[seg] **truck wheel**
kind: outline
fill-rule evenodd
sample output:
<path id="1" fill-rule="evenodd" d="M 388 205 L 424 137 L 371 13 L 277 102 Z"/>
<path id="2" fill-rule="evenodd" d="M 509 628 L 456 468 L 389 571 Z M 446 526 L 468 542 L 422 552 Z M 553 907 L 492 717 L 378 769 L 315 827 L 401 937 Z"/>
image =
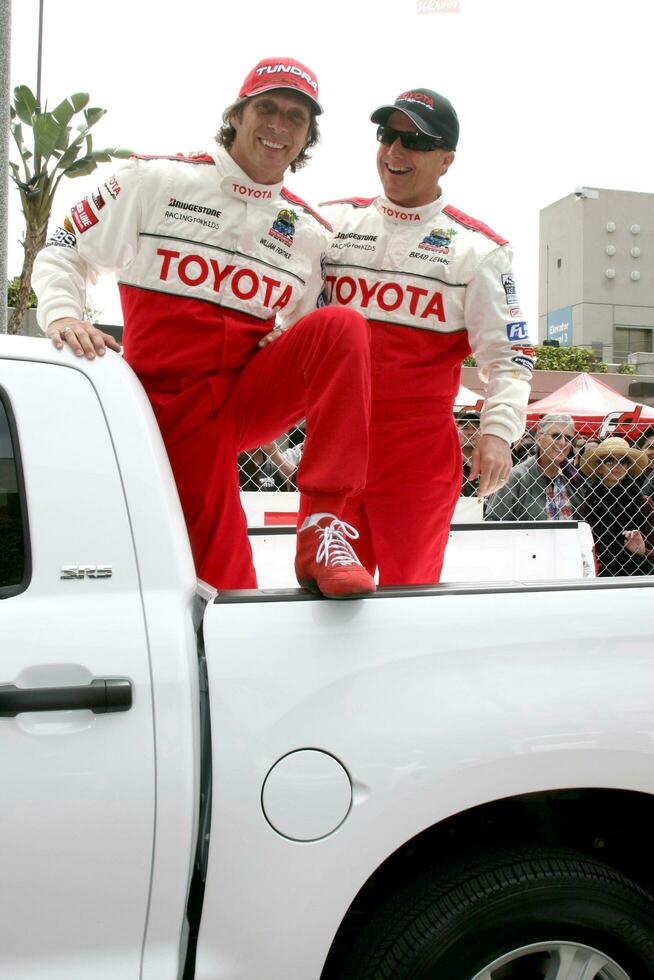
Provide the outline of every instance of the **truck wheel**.
<path id="1" fill-rule="evenodd" d="M 612 869 L 581 854 L 558 851 L 533 850 L 500 854 L 496 859 L 485 858 L 446 874 L 436 868 L 419 876 L 374 913 L 338 976 L 338 980 L 646 980 L 654 976 L 654 900 L 635 884 Z"/>

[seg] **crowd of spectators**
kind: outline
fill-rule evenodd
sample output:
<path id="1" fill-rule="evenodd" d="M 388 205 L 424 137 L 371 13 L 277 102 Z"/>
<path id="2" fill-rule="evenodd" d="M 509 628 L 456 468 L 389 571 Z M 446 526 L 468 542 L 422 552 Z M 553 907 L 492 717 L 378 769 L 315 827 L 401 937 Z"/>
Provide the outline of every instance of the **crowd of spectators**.
<path id="1" fill-rule="evenodd" d="M 568 414 L 550 414 L 539 419 L 531 447 L 527 434 L 515 448 L 514 465 L 507 484 L 485 501 L 484 519 L 496 521 L 548 520 L 585 520 L 593 531 L 599 575 L 605 576 L 654 574 L 654 426 L 644 430 L 634 440 L 612 435 L 602 439 L 578 435 L 574 421 Z"/>
<path id="2" fill-rule="evenodd" d="M 628 432 L 629 438 L 611 435 L 601 439 L 580 434 L 572 417 L 565 414 L 550 414 L 541 418 L 534 429 L 528 429 L 513 447 L 513 469 L 506 485 L 487 498 L 484 504 L 484 519 L 491 521 L 587 520 L 593 531 L 599 574 L 608 576 L 654 574 L 654 426 L 649 426 L 638 434 Z M 294 439 L 283 448 L 276 441 L 239 456 L 241 490 L 296 490 L 294 478 L 302 453 L 304 433 L 299 428 L 293 432 Z M 479 438 L 480 412 L 464 410 L 455 413 L 463 463 L 462 497 L 476 497 L 478 481 L 469 479 L 471 457 Z"/>

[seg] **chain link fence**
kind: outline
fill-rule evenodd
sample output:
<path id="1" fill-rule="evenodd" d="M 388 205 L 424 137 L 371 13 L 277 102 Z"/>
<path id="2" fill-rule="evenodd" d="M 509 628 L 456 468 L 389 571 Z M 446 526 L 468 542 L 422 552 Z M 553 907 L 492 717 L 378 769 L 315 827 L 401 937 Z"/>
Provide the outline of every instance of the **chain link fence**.
<path id="1" fill-rule="evenodd" d="M 264 446 L 239 454 L 238 459 L 240 490 L 252 492 L 297 491 L 295 477 L 302 453 L 305 436 L 304 422 L 301 422 L 275 441 Z"/>
<path id="2" fill-rule="evenodd" d="M 513 521 L 582 520 L 588 522 L 593 532 L 598 576 L 624 576 L 654 574 L 654 423 L 617 424 L 609 431 L 599 422 L 576 422 L 567 415 L 550 415 L 529 424 L 522 438 L 512 447 L 513 468 L 507 485 L 484 501 L 483 520 L 509 522 Z M 239 455 L 240 486 L 243 491 L 296 491 L 296 476 L 305 436 L 302 422 L 270 444 Z M 462 497 L 477 497 L 477 482 L 469 479 L 471 458 L 479 438 L 479 412 L 461 411 L 455 415 L 463 459 Z"/>
<path id="3" fill-rule="evenodd" d="M 569 415 L 554 414 L 529 424 L 523 437 L 513 448 L 513 468 L 507 484 L 484 502 L 484 519 L 493 521 L 582 520 L 589 524 L 593 533 L 598 576 L 629 576 L 654 574 L 654 423 L 637 423 L 618 425 L 606 433 L 599 423 L 576 423 Z M 458 420 L 465 469 L 478 438 L 469 421 Z"/>

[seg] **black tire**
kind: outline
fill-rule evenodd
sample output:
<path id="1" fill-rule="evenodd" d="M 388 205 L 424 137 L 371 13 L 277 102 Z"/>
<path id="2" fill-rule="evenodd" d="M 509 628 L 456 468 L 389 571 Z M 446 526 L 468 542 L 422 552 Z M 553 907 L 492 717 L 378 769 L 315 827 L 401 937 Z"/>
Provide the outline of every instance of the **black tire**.
<path id="1" fill-rule="evenodd" d="M 526 980 L 560 975 L 548 958 L 558 953 L 525 954 L 513 952 L 535 944 L 570 944 L 583 950 L 597 949 L 616 965 L 590 973 L 587 980 L 627 976 L 628 980 L 650 980 L 654 975 L 654 903 L 649 895 L 622 875 L 584 855 L 556 850 L 527 850 L 486 857 L 446 873 L 432 868 L 399 891 L 374 913 L 356 942 L 342 958 L 334 980 L 471 980 L 509 953 L 516 958 L 511 967 L 493 968 L 492 978 Z"/>

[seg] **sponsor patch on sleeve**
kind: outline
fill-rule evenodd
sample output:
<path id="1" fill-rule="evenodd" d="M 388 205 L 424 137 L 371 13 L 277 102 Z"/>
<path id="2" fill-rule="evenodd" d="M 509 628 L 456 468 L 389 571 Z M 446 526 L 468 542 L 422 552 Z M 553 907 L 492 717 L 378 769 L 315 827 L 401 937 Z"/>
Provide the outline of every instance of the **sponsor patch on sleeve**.
<path id="1" fill-rule="evenodd" d="M 84 199 L 73 207 L 71 211 L 72 218 L 77 230 L 82 234 L 98 223 L 98 218 L 90 206 L 88 199 Z"/>
<path id="2" fill-rule="evenodd" d="M 506 298 L 507 305 L 510 307 L 520 307 L 515 284 L 515 278 L 513 273 L 501 274 L 501 279 Z"/>
<path id="3" fill-rule="evenodd" d="M 105 201 L 101 193 L 99 188 L 93 191 L 91 195 L 93 203 L 98 211 L 102 210 L 105 206 Z"/>
<path id="4" fill-rule="evenodd" d="M 507 324 L 506 327 L 508 340 L 512 343 L 530 339 L 529 338 L 528 330 L 526 321 L 515 321 Z"/>
<path id="5" fill-rule="evenodd" d="M 105 182 L 104 186 L 107 191 L 112 198 L 115 199 L 119 196 L 121 188 L 115 176 L 111 176 L 107 182 Z"/>
<path id="6" fill-rule="evenodd" d="M 528 344 L 516 344 L 511 346 L 513 354 L 511 361 L 513 364 L 523 368 L 531 375 L 534 369 L 536 358 L 536 353 L 533 347 Z"/>
<path id="7" fill-rule="evenodd" d="M 55 246 L 71 248 L 76 248 L 77 243 L 75 234 L 64 227 L 59 226 L 54 231 L 46 243 L 48 247 L 51 246 Z"/>
<path id="8" fill-rule="evenodd" d="M 511 362 L 516 365 L 522 367 L 527 370 L 530 374 L 533 373 L 534 368 L 534 364 L 533 359 L 523 355 L 518 355 L 511 358 Z"/>

